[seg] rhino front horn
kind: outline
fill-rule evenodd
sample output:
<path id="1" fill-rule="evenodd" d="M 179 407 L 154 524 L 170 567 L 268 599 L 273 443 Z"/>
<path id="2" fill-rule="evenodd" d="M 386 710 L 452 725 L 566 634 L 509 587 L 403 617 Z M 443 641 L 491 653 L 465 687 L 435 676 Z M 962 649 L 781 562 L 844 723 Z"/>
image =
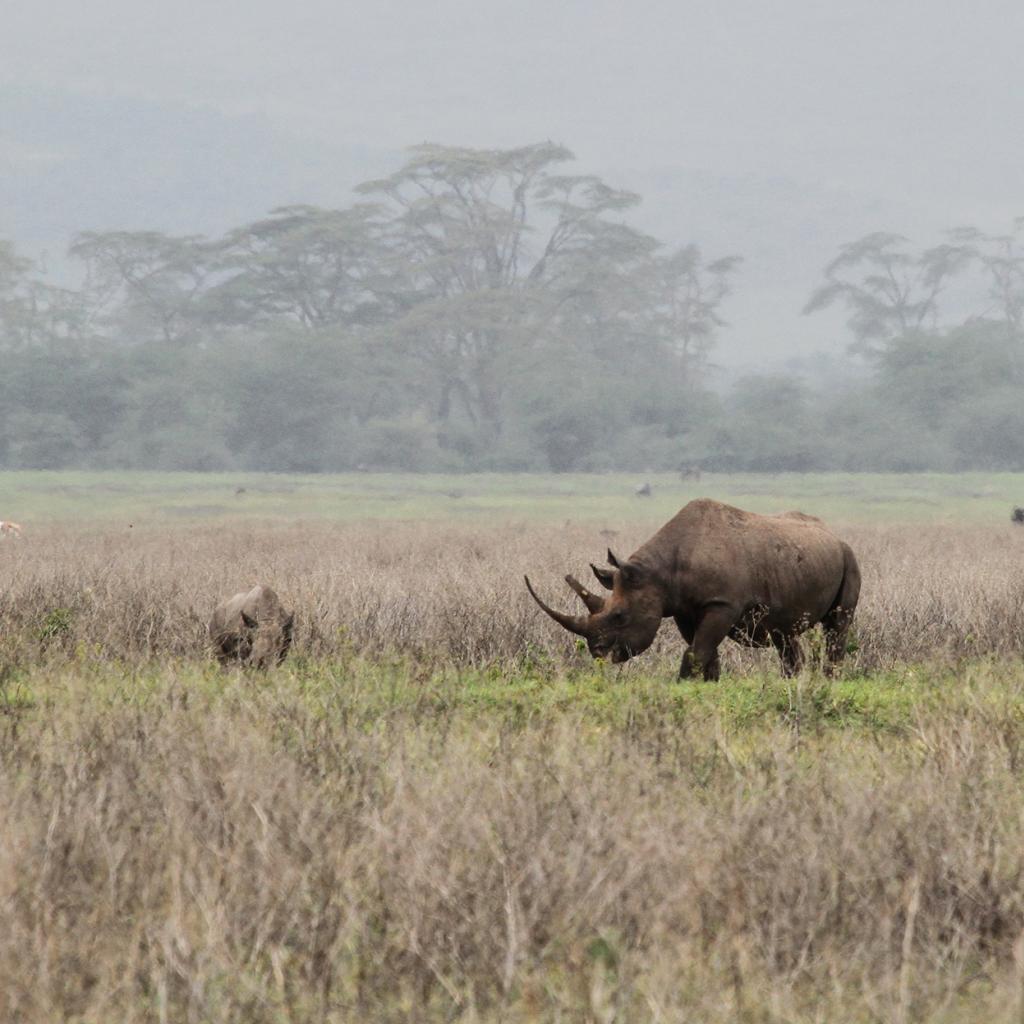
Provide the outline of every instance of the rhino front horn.
<path id="1" fill-rule="evenodd" d="M 604 606 L 604 599 L 586 589 L 573 575 L 569 574 L 564 577 L 566 582 L 581 599 L 591 614 L 595 614 L 603 610 Z"/>
<path id="2" fill-rule="evenodd" d="M 573 616 L 557 612 L 540 599 L 532 587 L 528 577 L 524 575 L 524 580 L 530 594 L 543 611 L 565 628 L 574 634 L 586 637 L 589 633 L 587 619 L 581 616 Z"/>

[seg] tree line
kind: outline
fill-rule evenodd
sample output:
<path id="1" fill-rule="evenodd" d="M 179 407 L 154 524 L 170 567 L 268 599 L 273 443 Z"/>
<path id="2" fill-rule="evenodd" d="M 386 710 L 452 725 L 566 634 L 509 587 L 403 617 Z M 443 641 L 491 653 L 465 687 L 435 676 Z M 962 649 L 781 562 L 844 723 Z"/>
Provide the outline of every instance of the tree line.
<path id="1" fill-rule="evenodd" d="M 713 354 L 740 264 L 739 256 L 707 258 L 695 244 L 673 249 L 629 224 L 628 212 L 640 199 L 591 175 L 566 173 L 572 155 L 561 145 L 544 143 L 508 150 L 417 146 L 394 175 L 362 185 L 348 209 L 289 206 L 213 239 L 148 231 L 84 232 L 71 241 L 70 254 L 83 268 L 81 288 L 55 288 L 9 243 L 0 243 L 0 465 L 10 469 L 75 467 L 293 471 L 398 470 L 555 470 L 666 469 L 751 470 L 1024 468 L 1024 413 L 1020 408 L 1024 306 L 1024 262 L 1016 226 L 1005 238 L 961 228 L 941 246 L 919 251 L 897 235 L 876 234 L 842 247 L 808 302 L 807 313 L 841 302 L 850 311 L 851 346 L 866 369 L 856 381 L 810 386 L 796 375 L 750 373 L 724 395 L 712 387 Z"/>

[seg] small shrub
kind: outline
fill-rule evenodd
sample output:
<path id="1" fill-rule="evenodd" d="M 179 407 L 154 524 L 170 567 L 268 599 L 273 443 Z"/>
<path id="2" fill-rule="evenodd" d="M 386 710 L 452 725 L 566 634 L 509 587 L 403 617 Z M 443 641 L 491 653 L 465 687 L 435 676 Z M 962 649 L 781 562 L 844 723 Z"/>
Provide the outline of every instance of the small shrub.
<path id="1" fill-rule="evenodd" d="M 58 642 L 63 642 L 70 638 L 72 633 L 74 618 L 73 612 L 68 608 L 61 607 L 50 610 L 43 619 L 38 631 L 38 638 L 44 648 Z"/>

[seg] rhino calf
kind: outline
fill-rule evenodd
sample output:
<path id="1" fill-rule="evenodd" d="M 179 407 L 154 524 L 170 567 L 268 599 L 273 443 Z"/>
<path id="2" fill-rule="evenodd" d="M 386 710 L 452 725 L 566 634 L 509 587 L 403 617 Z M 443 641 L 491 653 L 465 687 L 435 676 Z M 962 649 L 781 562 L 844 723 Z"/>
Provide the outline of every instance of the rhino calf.
<path id="1" fill-rule="evenodd" d="M 286 613 L 277 594 L 267 586 L 257 585 L 249 591 L 239 593 L 217 606 L 209 623 L 209 632 L 216 656 L 222 665 L 234 663 L 262 669 L 281 664 L 291 646 L 295 613 Z"/>

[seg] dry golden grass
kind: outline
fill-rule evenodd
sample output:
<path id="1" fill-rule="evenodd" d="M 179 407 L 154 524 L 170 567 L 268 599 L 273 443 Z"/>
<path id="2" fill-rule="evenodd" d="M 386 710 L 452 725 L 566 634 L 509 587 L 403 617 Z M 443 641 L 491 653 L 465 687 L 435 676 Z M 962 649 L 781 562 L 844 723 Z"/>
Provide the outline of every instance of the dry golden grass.
<path id="1" fill-rule="evenodd" d="M 979 675 L 969 709 L 920 714 L 906 736 L 867 736 L 827 729 L 813 736 L 766 721 L 737 731 L 718 715 L 681 721 L 655 716 L 614 728 L 569 711 L 526 726 L 466 713 L 361 715 L 342 692 L 312 694 L 284 671 L 257 682 L 244 676 L 136 679 L 144 697 L 64 669 L 36 677 L 37 708 L 0 717 L 0 1019 L 16 1023 L 422 1021 L 1018 1021 L 1024 994 L 1024 798 L 1021 787 L 1024 728 L 1019 711 L 1024 677 Z M 997 699 L 1008 687 L 1017 693 L 1013 711 Z"/>
<path id="2" fill-rule="evenodd" d="M 506 525 L 489 528 L 411 524 L 265 526 L 241 525 L 86 533 L 53 529 L 27 541 L 0 543 L 0 621 L 9 658 L 32 661 L 42 652 L 87 651 L 104 658 L 137 660 L 204 655 L 206 621 L 217 599 L 260 582 L 268 582 L 297 613 L 296 656 L 329 657 L 341 651 L 400 652 L 429 663 L 471 665 L 513 661 L 540 653 L 561 661 L 575 657 L 569 637 L 532 605 L 521 580 L 526 571 L 549 597 L 568 609 L 575 600 L 561 580 L 567 570 L 585 576 L 589 560 L 601 560 L 606 540 L 621 553 L 633 551 L 652 531 L 631 526 L 608 539 L 592 528 Z M 853 544 L 862 565 L 864 584 L 856 628 L 856 664 L 867 669 L 901 662 L 1021 653 L 1024 643 L 1024 531 L 1010 527 L 863 526 L 838 531 Z M 682 642 L 668 621 L 643 665 L 680 657 Z M 745 671 L 772 658 L 725 644 L 727 670 Z"/>
<path id="3" fill-rule="evenodd" d="M 0 548 L 0 1022 L 418 1022 L 869 1021 L 1020 1022 L 1024 1006 L 1024 673 L 1020 666 L 1023 531 L 896 527 L 841 530 L 859 554 L 866 578 L 849 681 L 826 685 L 813 674 L 781 684 L 772 659 L 731 649 L 719 692 L 754 701 L 741 709 L 666 697 L 681 641 L 666 628 L 656 650 L 621 675 L 586 677 L 580 701 L 544 706 L 536 688 L 561 682 L 581 656 L 529 601 L 521 573 L 570 602 L 560 576 L 599 556 L 607 539 L 580 528 L 395 526 L 200 527 L 154 532 L 51 532 Z M 294 657 L 266 677 L 218 672 L 205 652 L 205 620 L 217 599 L 257 580 L 268 581 L 299 614 Z M 900 700 L 898 719 L 847 717 L 824 697 L 872 672 L 865 684 Z M 906 662 L 938 678 L 934 699 L 919 700 L 907 674 L 885 670 Z M 459 701 L 461 691 L 485 678 L 490 702 Z M 530 684 L 511 705 L 495 699 L 522 674 Z M 650 532 L 639 529 L 610 538 L 625 553 Z M 768 669 L 745 690 L 737 672 Z M 395 695 L 403 684 L 426 697 Z"/>

